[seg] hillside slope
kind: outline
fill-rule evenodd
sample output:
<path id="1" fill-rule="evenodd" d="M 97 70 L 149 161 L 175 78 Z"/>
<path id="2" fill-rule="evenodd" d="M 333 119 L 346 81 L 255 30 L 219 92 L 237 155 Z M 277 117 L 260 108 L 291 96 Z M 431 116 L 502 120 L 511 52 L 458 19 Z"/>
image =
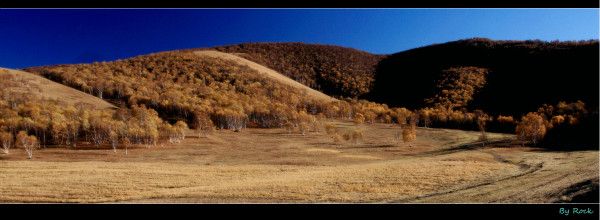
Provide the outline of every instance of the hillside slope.
<path id="1" fill-rule="evenodd" d="M 555 104 L 561 101 L 573 102 L 581 100 L 591 107 L 597 109 L 599 100 L 598 91 L 598 59 L 598 41 L 564 42 L 518 41 L 494 41 L 487 39 L 469 39 L 428 46 L 390 55 L 381 61 L 378 66 L 373 90 L 369 95 L 369 100 L 385 103 L 394 106 L 406 106 L 412 108 L 427 106 L 426 100 L 436 95 L 441 91 L 434 89 L 440 86 L 438 82 L 446 80 L 443 73 L 454 68 L 477 68 L 486 72 L 483 86 L 469 98 L 473 100 L 466 105 L 468 110 L 481 109 L 488 113 L 518 116 L 526 112 L 534 111 L 543 104 Z"/>
<path id="2" fill-rule="evenodd" d="M 337 46 L 299 43 L 249 43 L 245 44 L 233 45 L 212 48 L 213 49 L 229 53 L 236 53 L 245 58 L 275 70 L 303 84 L 332 96 L 359 97 L 369 92 L 373 85 L 374 76 L 377 64 L 384 56 L 372 54 L 354 49 Z"/>
<path id="3" fill-rule="evenodd" d="M 71 105 L 79 103 L 86 103 L 96 109 L 106 109 L 115 108 L 115 106 L 99 98 L 64 85 L 52 81 L 38 75 L 27 72 L 12 69 L 0 68 L 0 76 L 2 76 L 3 83 L 7 83 L 7 81 L 12 81 L 13 87 L 2 89 L 9 89 L 13 91 L 28 93 L 43 99 L 48 99 L 55 100 Z M 9 75 L 14 77 L 4 77 Z"/>
<path id="4" fill-rule="evenodd" d="M 128 106 L 142 104 L 156 110 L 162 118 L 171 121 L 184 120 L 193 128 L 213 128 L 230 129 L 238 131 L 246 126 L 255 127 L 281 127 L 288 123 L 297 128 L 307 122 L 315 123 L 314 116 L 327 110 L 323 107 L 337 100 L 309 88 L 265 67 L 237 56 L 216 51 L 171 51 L 139 56 L 116 61 L 87 64 L 63 65 L 28 68 L 28 70 L 83 91 L 90 91 L 114 102 L 119 102 Z"/>
<path id="5" fill-rule="evenodd" d="M 306 91 L 306 94 L 311 97 L 317 99 L 324 101 L 335 101 L 337 100 L 321 92 L 315 90 L 305 85 L 291 79 L 287 77 L 276 71 L 259 64 L 233 54 L 225 53 L 217 51 L 205 50 L 195 51 L 194 53 L 201 56 L 206 56 L 214 58 L 232 61 L 241 66 L 246 66 L 267 77 L 282 84 L 288 85 L 299 90 Z"/>

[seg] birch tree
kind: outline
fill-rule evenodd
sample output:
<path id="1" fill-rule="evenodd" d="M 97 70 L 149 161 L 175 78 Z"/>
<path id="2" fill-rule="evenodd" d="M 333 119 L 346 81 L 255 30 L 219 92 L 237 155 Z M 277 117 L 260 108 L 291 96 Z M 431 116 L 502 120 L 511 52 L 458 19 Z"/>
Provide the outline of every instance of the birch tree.
<path id="1" fill-rule="evenodd" d="M 9 154 L 9 149 L 12 147 L 13 143 L 13 135 L 9 132 L 2 131 L 1 133 L 0 131 L 0 140 L 4 154 Z"/>

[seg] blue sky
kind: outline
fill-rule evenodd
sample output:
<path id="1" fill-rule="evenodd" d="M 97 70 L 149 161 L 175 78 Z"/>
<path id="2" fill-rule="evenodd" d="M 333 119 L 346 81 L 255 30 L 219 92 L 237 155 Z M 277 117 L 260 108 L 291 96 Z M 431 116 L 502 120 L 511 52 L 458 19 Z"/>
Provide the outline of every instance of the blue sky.
<path id="1" fill-rule="evenodd" d="M 599 39 L 599 9 L 352 9 L 265 9 L 261 10 L 241 9 L 192 9 L 170 10 L 148 9 L 120 9 L 36 10 L 26 9 L 18 10 L 0 9 L 0 67 L 19 68 L 42 65 L 114 60 L 159 51 L 188 48 L 206 47 L 247 42 L 302 42 L 340 45 L 380 54 L 393 53 L 426 45 L 474 37 L 482 37 L 500 40 L 521 40 L 530 39 L 553 40 L 576 40 Z"/>

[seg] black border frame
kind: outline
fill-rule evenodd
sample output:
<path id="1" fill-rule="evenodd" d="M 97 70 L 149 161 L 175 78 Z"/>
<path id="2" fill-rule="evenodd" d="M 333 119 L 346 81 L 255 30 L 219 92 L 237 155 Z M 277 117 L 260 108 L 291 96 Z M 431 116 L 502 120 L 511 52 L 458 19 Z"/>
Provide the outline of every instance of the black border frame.
<path id="1" fill-rule="evenodd" d="M 124 204 L 0 204 L 0 210 L 5 216 L 50 217 L 95 217 L 99 218 L 128 217 L 143 218 L 148 217 L 173 219 L 177 217 L 206 218 L 214 216 L 219 218 L 241 216 L 245 218 L 252 217 L 285 219 L 290 217 L 307 218 L 321 217 L 326 218 L 343 218 L 347 217 L 373 219 L 380 218 L 407 219 L 440 217 L 446 219 L 486 219 L 490 217 L 503 219 L 507 218 L 526 219 L 599 219 L 599 203 L 590 203 L 580 204 L 567 203 L 563 204 L 316 204 L 201 204 Z M 0 13 L 3 8 L 599 8 L 600 4 L 599 0 L 503 0 L 494 1 L 474 0 L 436 0 L 414 1 L 390 0 L 296 0 L 210 1 L 176 0 L 163 1 L 117 0 L 70 0 L 36 1 L 2 0 L 0 4 Z M 590 215 L 560 215 L 560 208 L 572 210 L 573 208 L 590 209 L 594 212 Z"/>
<path id="2" fill-rule="evenodd" d="M 165 219 L 177 219 L 177 217 L 186 217 L 196 219 L 203 219 L 212 217 L 223 218 L 233 217 L 287 219 L 291 217 L 301 219 L 327 218 L 332 219 L 353 218 L 360 219 L 426 219 L 430 218 L 439 219 L 545 219 L 598 219 L 598 204 L 590 203 L 583 204 L 320 204 L 316 205 L 300 204 L 38 204 L 34 205 L 24 204 L 10 204 L 0 205 L 3 216 L 22 216 L 47 218 L 54 215 L 59 218 L 70 217 L 80 218 L 93 217 L 99 219 L 119 217 L 124 218 L 143 219 L 147 217 Z M 571 212 L 568 216 L 559 213 L 561 208 L 571 210 L 575 208 L 592 210 L 593 214 L 585 214 L 575 215 Z"/>

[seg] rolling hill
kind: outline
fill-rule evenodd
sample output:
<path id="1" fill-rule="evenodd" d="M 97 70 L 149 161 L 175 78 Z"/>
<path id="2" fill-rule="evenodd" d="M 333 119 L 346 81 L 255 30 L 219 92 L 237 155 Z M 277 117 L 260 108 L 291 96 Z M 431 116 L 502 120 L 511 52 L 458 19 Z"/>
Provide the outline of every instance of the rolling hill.
<path id="1" fill-rule="evenodd" d="M 300 121 L 314 121 L 314 115 L 325 112 L 325 106 L 339 101 L 290 79 L 275 71 L 235 55 L 214 51 L 201 50 L 203 51 L 174 51 L 157 53 L 109 62 L 87 64 L 67 65 L 28 68 L 27 70 L 84 91 L 88 91 L 100 97 L 129 106 L 142 104 L 158 111 L 162 118 L 172 121 L 185 120 L 192 128 L 213 126 L 235 130 L 239 130 L 247 125 L 253 127 L 281 127 L 290 122 L 298 128 Z"/>
<path id="2" fill-rule="evenodd" d="M 11 82 L 12 86 L 4 88 L 15 92 L 21 92 L 36 96 L 42 99 L 56 100 L 69 105 L 73 105 L 79 103 L 84 103 L 89 105 L 96 109 L 112 109 L 117 107 L 101 99 L 94 96 L 56 82 L 47 79 L 38 75 L 27 72 L 12 69 L 0 68 L 0 76 L 3 80 L 3 85 L 6 85 Z"/>

